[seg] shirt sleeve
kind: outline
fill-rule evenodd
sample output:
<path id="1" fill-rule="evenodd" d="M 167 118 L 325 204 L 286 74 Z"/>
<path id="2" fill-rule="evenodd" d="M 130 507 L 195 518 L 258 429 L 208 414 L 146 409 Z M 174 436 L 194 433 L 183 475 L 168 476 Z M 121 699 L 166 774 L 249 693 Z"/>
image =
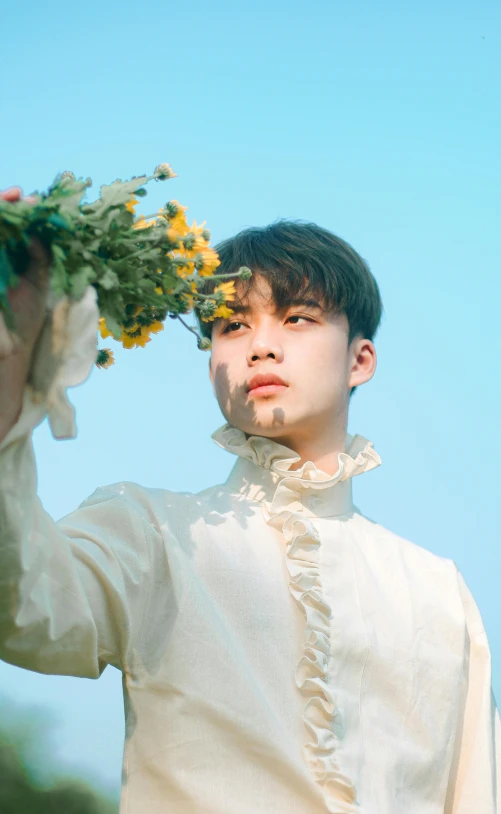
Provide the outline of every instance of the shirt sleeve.
<path id="1" fill-rule="evenodd" d="M 139 634 L 148 595 L 152 565 L 158 570 L 162 547 L 160 530 L 142 490 L 134 484 L 118 484 L 98 489 L 73 512 L 56 523 L 44 509 L 37 495 L 37 474 L 31 431 L 21 430 L 22 420 L 0 445 L 0 658 L 12 664 L 37 672 L 97 678 L 109 663 L 125 671 L 133 668 L 134 646 Z"/>
<path id="2" fill-rule="evenodd" d="M 447 814 L 501 814 L 501 721 L 492 689 L 490 648 L 480 612 L 471 593 L 459 571 L 457 571 L 459 590 L 464 608 L 466 625 L 465 660 L 465 700 L 456 735 L 455 755 L 449 782 Z"/>

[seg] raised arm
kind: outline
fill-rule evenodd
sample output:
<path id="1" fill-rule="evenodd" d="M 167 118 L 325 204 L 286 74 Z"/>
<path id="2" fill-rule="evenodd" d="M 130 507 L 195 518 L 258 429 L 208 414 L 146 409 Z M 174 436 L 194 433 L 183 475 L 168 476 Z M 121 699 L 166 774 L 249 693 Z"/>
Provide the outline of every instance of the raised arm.
<path id="1" fill-rule="evenodd" d="M 59 355 L 52 354 L 52 315 L 46 313 L 47 259 L 36 247 L 33 251 L 32 263 L 18 287 L 7 294 L 16 313 L 20 342 L 13 346 L 7 331 L 0 359 L 0 659 L 34 671 L 98 678 L 107 663 L 130 670 L 144 612 L 152 563 L 162 552 L 160 534 L 145 503 L 144 493 L 133 485 L 121 484 L 98 490 L 74 512 L 56 524 L 45 511 L 37 495 L 37 476 L 31 430 L 49 413 L 52 430 L 59 437 L 75 435 L 72 407 L 65 397 L 65 386 L 85 380 L 95 360 L 96 325 L 88 320 L 96 297 L 73 304 L 66 314 L 66 327 L 74 329 L 74 348 L 65 347 Z M 81 338 L 87 325 L 87 339 Z"/>
<path id="2" fill-rule="evenodd" d="M 45 511 L 36 493 L 36 470 L 31 435 L 27 434 L 0 450 L 0 659 L 37 672 L 97 678 L 108 663 L 125 670 L 134 670 L 134 655 L 145 611 L 152 567 L 162 550 L 159 532 L 147 515 L 147 509 L 134 489 L 123 484 L 99 489 L 75 511 L 56 524 Z"/>

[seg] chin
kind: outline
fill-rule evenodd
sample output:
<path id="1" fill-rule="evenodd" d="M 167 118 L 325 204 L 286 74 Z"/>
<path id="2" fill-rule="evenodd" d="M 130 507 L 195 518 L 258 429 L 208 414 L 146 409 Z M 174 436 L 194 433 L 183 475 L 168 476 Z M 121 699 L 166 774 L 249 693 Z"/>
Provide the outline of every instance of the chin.
<path id="1" fill-rule="evenodd" d="M 293 433 L 295 429 L 303 423 L 299 420 L 291 421 L 284 418 L 283 411 L 276 407 L 271 413 L 260 415 L 256 415 L 249 419 L 248 417 L 236 416 L 232 419 L 230 416 L 227 421 L 248 435 L 254 435 L 272 438 L 279 437 Z"/>

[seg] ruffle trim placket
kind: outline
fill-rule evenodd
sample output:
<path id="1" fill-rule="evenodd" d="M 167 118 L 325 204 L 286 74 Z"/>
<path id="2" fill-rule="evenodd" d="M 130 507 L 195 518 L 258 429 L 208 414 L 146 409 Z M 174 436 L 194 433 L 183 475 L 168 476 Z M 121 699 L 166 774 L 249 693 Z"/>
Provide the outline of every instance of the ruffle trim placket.
<path id="1" fill-rule="evenodd" d="M 340 715 L 333 690 L 330 684 L 329 667 L 331 645 L 330 626 L 332 611 L 324 595 L 320 570 L 320 535 L 312 520 L 303 513 L 301 496 L 304 489 L 325 489 L 349 478 L 377 467 L 382 461 L 370 442 L 361 435 L 348 436 L 347 451 L 338 454 L 339 467 L 335 475 L 331 476 L 320 470 L 311 462 L 305 463 L 300 469 L 291 471 L 289 467 L 300 459 L 293 451 L 269 439 L 256 436 L 246 437 L 242 431 L 226 424 L 213 434 L 213 439 L 224 448 L 282 476 L 278 483 L 273 499 L 269 505 L 263 504 L 263 512 L 267 523 L 281 532 L 286 542 L 285 558 L 289 576 L 289 590 L 306 618 L 303 655 L 296 668 L 295 675 L 296 684 L 305 701 L 303 720 L 309 739 L 303 746 L 303 756 L 312 776 L 321 788 L 328 811 L 332 814 L 362 814 L 354 785 L 348 776 L 342 772 L 336 756 L 341 728 Z"/>

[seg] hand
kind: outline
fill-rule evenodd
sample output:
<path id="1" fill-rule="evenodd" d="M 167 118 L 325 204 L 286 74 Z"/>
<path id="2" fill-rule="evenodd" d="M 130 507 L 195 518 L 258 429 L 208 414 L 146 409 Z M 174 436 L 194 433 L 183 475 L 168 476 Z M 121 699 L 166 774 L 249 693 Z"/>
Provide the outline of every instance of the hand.
<path id="1" fill-rule="evenodd" d="M 34 238 L 28 249 L 31 258 L 25 273 L 20 277 L 18 285 L 8 291 L 6 296 L 14 314 L 16 332 L 8 331 L 2 312 L 0 312 L 0 443 L 18 419 L 22 408 L 24 391 L 30 375 L 34 350 L 45 323 L 46 311 L 46 300 L 49 278 L 50 257 L 40 242 Z M 15 205 L 22 197 L 20 188 L 10 188 L 0 193 L 0 198 Z M 24 200 L 35 203 L 37 199 L 27 196 Z"/>
<path id="2" fill-rule="evenodd" d="M 15 333 L 8 330 L 1 312 L 0 313 L 0 361 L 7 358 L 15 353 L 20 353 L 25 357 L 30 359 L 45 320 L 45 307 L 49 277 L 50 256 L 38 239 L 33 239 L 28 249 L 31 260 L 25 272 L 19 279 L 18 285 L 7 292 L 7 299 L 14 315 L 16 328 Z M 0 193 L 0 199 L 11 202 L 13 206 L 22 196 L 21 190 L 15 186 Z M 36 198 L 29 196 L 23 199 L 32 203 L 36 203 Z"/>

